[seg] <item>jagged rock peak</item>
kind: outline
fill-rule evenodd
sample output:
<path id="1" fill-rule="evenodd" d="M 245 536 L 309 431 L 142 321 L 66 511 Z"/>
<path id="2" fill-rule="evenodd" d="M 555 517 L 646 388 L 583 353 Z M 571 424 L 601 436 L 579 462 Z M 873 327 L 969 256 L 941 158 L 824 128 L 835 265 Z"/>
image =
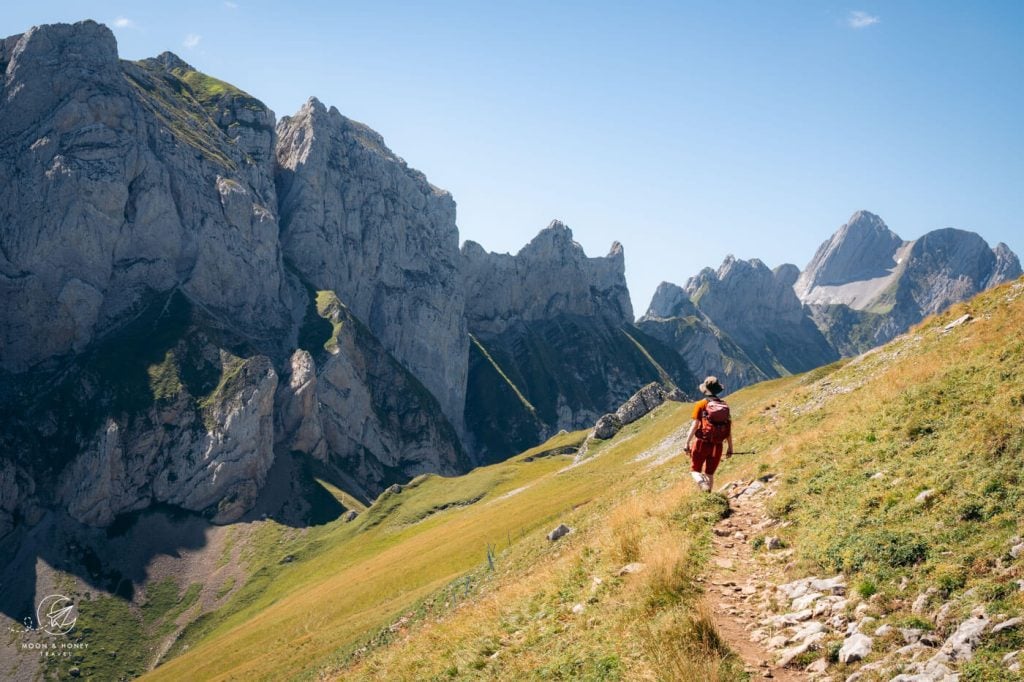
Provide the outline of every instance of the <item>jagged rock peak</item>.
<path id="1" fill-rule="evenodd" d="M 166 51 L 151 59 L 159 64 L 165 69 L 169 71 L 177 69 L 188 71 L 197 71 L 193 66 L 186 62 L 173 52 Z"/>
<path id="2" fill-rule="evenodd" d="M 996 262 L 991 276 L 986 284 L 986 288 L 1012 280 L 1021 276 L 1022 270 L 1020 262 L 1016 254 L 1005 243 L 999 242 L 993 250 L 996 258 Z"/>
<path id="3" fill-rule="evenodd" d="M 786 263 L 776 267 L 772 272 L 777 282 L 783 283 L 787 286 L 793 286 L 799 277 L 801 271 L 795 264 Z"/>
<path id="4" fill-rule="evenodd" d="M 855 281 L 875 279 L 890 275 L 900 259 L 897 253 L 904 245 L 903 239 L 890 230 L 880 217 L 867 211 L 862 210 L 854 213 L 847 222 L 838 229 L 833 236 L 819 247 L 811 261 L 794 285 L 798 295 L 803 298 L 815 287 L 840 285 Z"/>
<path id="5" fill-rule="evenodd" d="M 295 115 L 282 117 L 279 123 L 280 129 L 302 127 L 308 130 L 308 139 L 311 141 L 319 130 L 326 138 L 328 129 L 333 134 L 347 137 L 358 144 L 364 149 L 389 161 L 396 163 L 425 182 L 425 175 L 419 171 L 408 167 L 407 163 L 387 146 L 382 135 L 367 125 L 344 116 L 336 107 L 323 104 L 317 97 L 311 95 Z M 313 146 L 307 145 L 298 148 L 302 154 L 297 161 L 303 162 Z M 431 190 L 438 194 L 449 194 L 445 191 L 430 184 Z"/>
<path id="6" fill-rule="evenodd" d="M 476 333 L 493 334 L 502 333 L 513 321 L 550 319 L 563 314 L 601 317 L 620 323 L 633 322 L 632 308 L 625 280 L 624 253 L 621 244 L 615 242 L 606 257 L 588 257 L 580 244 L 574 241 L 571 229 L 560 221 L 554 220 L 515 255 L 488 253 L 478 243 L 467 241 L 461 249 L 467 296 L 467 314 L 470 330 Z"/>
<path id="7" fill-rule="evenodd" d="M 685 317 L 697 314 L 697 310 L 684 289 L 675 284 L 662 281 L 657 288 L 644 318 L 662 318 Z"/>
<path id="8" fill-rule="evenodd" d="M 463 313 L 463 295 L 455 205 L 449 193 L 430 184 L 426 177 L 388 149 L 381 135 L 311 96 L 295 115 L 283 118 L 277 125 L 277 186 L 284 256 L 306 280 L 320 290 L 332 290 L 366 326 L 391 354 L 437 397 L 445 414 L 459 429 L 465 394 L 468 340 Z"/>
<path id="9" fill-rule="evenodd" d="M 62 96 L 78 82 L 97 82 L 109 78 L 112 72 L 119 70 L 119 64 L 116 39 L 108 27 L 91 20 L 72 24 L 50 24 L 33 27 L 23 34 L 12 36 L 3 41 L 4 47 L 0 56 L 0 62 L 6 62 L 6 86 L 10 89 L 7 97 L 33 97 L 33 89 L 11 88 L 11 84 L 25 77 L 20 72 L 24 69 L 31 71 L 33 76 L 40 72 L 54 73 L 53 82 L 46 85 L 55 89 L 54 95 Z"/>

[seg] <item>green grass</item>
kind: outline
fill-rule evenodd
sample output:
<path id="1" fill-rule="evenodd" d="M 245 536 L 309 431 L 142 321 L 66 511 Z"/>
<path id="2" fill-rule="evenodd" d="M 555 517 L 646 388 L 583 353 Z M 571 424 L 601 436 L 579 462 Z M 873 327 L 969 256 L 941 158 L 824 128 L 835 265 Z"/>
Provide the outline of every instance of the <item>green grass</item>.
<path id="1" fill-rule="evenodd" d="M 679 679 L 744 679 L 744 674 L 711 625 L 694 578 L 710 556 L 710 527 L 726 510 L 719 497 L 694 495 L 681 457 L 655 467 L 641 457 L 687 425 L 687 406 L 668 403 L 600 445 L 583 465 L 569 468 L 569 455 L 540 456 L 566 446 L 580 435 L 567 434 L 513 458 L 457 478 L 422 476 L 397 493 L 384 493 L 351 524 L 337 522 L 301 531 L 265 521 L 251 532 L 245 554 L 251 578 L 227 598 L 227 605 L 190 626 L 170 660 L 150 675 L 157 679 L 234 677 L 250 679 L 337 677 L 345 679 L 640 679 L 660 676 Z M 980 602 L 992 613 L 1020 614 L 1024 606 L 1014 583 L 1024 572 L 1008 555 L 1010 539 L 1020 533 L 1024 504 L 1024 427 L 1019 418 L 1024 399 L 1024 296 L 1007 303 L 1007 286 L 944 313 L 874 354 L 746 388 L 730 396 L 738 448 L 759 454 L 725 462 L 719 481 L 774 472 L 781 482 L 769 510 L 788 523 L 778 534 L 794 552 L 790 578 L 843 570 L 860 599 L 870 596 L 888 623 L 915 623 L 909 605 L 915 595 L 932 585 L 955 604 L 954 621 Z M 1022 644 L 1009 636 L 984 639 L 978 658 L 960 669 L 966 679 L 998 679 L 1000 655 Z M 977 320 L 948 334 L 940 333 L 942 325 L 969 310 Z M 617 577 L 615 569 L 634 558 L 648 566 L 640 575 Z M 574 532 L 554 545 L 542 536 L 560 521 Z M 930 502 L 916 502 L 919 491 L 935 490 Z M 585 607 L 581 617 L 571 613 L 575 603 Z"/>
<path id="2" fill-rule="evenodd" d="M 66 642 L 83 645 L 87 648 L 75 650 L 71 657 L 46 659 L 45 674 L 48 679 L 69 679 L 71 668 L 78 668 L 80 678 L 103 680 L 130 679 L 143 674 L 155 656 L 159 644 L 178 627 L 174 621 L 195 604 L 203 586 L 195 582 L 182 592 L 173 578 L 167 578 L 147 586 L 145 601 L 138 606 L 117 597 L 109 596 L 79 596 L 75 601 L 79 616 L 74 628 L 65 637 Z"/>
<path id="3" fill-rule="evenodd" d="M 319 316 L 331 323 L 331 334 L 322 344 L 324 349 L 331 353 L 337 352 L 339 336 L 342 330 L 343 324 L 340 316 L 342 305 L 336 294 L 329 290 L 316 291 L 316 309 Z"/>

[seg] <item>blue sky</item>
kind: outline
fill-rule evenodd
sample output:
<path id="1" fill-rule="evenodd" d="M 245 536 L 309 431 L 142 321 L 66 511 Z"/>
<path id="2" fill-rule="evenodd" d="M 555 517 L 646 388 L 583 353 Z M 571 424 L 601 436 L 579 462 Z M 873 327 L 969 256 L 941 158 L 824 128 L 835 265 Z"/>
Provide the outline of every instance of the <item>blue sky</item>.
<path id="1" fill-rule="evenodd" d="M 494 251 L 516 251 L 553 218 L 565 220 L 589 255 L 604 255 L 614 239 L 623 242 L 634 309 L 641 315 L 659 281 L 683 282 L 703 266 L 717 266 L 726 254 L 805 266 L 817 246 L 857 209 L 876 211 L 905 240 L 950 225 L 1024 249 L 1024 2 L 667 2 L 347 2 L 61 2 L 4 3 L 0 34 L 19 33 L 34 24 L 92 18 L 112 26 L 123 58 L 136 59 L 172 50 L 201 70 L 233 83 L 263 100 L 280 116 L 294 112 L 310 94 L 380 131 L 392 149 L 457 199 L 460 234 Z"/>

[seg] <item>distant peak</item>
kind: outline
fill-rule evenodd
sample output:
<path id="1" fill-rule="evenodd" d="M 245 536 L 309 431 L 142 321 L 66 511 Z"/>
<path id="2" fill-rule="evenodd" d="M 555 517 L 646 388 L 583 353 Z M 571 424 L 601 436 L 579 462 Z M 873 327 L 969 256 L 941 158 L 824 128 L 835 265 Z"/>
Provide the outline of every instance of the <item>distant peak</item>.
<path id="1" fill-rule="evenodd" d="M 568 231 L 571 235 L 571 231 L 565 223 L 558 219 L 553 219 L 548 225 L 545 229 L 548 230 L 563 230 Z"/>
<path id="2" fill-rule="evenodd" d="M 155 61 L 159 63 L 163 68 L 169 71 L 176 69 L 191 71 L 197 70 L 171 51 L 165 51 L 156 57 Z"/>
<path id="3" fill-rule="evenodd" d="M 613 258 L 624 257 L 624 248 L 622 244 L 618 241 L 614 241 L 611 246 L 609 251 L 606 257 Z"/>

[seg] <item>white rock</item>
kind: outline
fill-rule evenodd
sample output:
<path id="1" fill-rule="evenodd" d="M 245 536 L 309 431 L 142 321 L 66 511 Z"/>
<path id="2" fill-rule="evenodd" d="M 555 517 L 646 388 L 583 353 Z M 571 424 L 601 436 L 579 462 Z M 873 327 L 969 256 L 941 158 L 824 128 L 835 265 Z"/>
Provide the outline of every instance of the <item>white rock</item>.
<path id="1" fill-rule="evenodd" d="M 919 504 L 925 503 L 932 499 L 935 495 L 936 491 L 932 489 L 928 489 L 918 494 L 915 498 L 915 502 Z"/>
<path id="2" fill-rule="evenodd" d="M 1017 628 L 1024 620 L 1022 617 L 1015 617 L 1001 622 L 993 627 L 992 632 L 994 634 L 1005 630 Z"/>
<path id="3" fill-rule="evenodd" d="M 809 608 L 819 599 L 825 595 L 819 592 L 813 592 L 797 598 L 792 601 L 791 609 L 794 611 L 802 611 Z"/>
<path id="4" fill-rule="evenodd" d="M 641 572 L 645 566 L 643 563 L 637 562 L 632 562 L 620 568 L 616 575 L 621 576 Z"/>
<path id="5" fill-rule="evenodd" d="M 871 652 L 873 640 L 870 637 L 861 633 L 854 633 L 845 640 L 839 652 L 838 657 L 840 662 L 846 664 L 861 660 Z"/>
<path id="6" fill-rule="evenodd" d="M 960 624 L 956 631 L 947 639 L 940 649 L 940 653 L 948 655 L 953 661 L 970 661 L 974 650 L 980 641 L 981 635 L 988 626 L 990 621 L 985 615 L 970 618 Z"/>

